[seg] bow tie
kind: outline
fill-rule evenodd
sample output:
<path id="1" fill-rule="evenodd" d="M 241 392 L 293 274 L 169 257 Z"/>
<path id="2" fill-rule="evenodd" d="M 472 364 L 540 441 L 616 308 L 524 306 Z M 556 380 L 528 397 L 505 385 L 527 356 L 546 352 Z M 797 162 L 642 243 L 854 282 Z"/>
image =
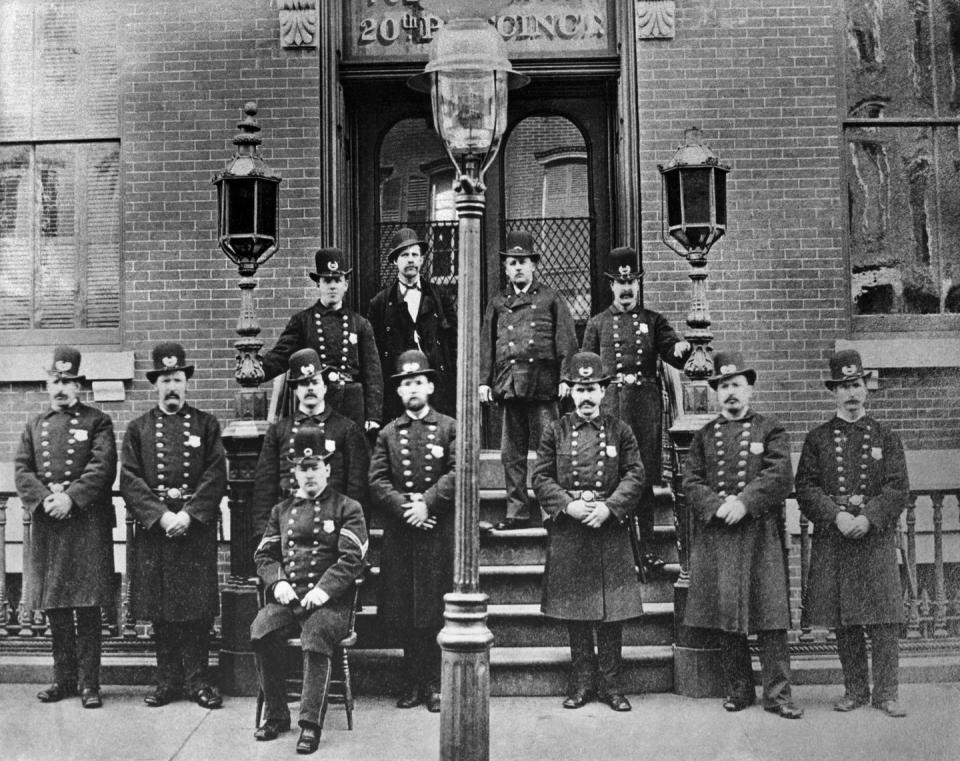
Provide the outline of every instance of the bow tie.
<path id="1" fill-rule="evenodd" d="M 410 291 L 417 291 L 422 290 L 419 283 L 413 285 L 409 285 L 402 283 L 400 283 L 404 295 Z"/>

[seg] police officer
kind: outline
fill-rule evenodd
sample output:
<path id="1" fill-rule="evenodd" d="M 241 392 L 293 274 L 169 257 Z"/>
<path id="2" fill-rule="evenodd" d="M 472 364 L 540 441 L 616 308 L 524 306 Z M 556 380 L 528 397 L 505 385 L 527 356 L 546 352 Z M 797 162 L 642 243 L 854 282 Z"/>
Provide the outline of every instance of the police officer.
<path id="1" fill-rule="evenodd" d="M 378 353 L 371 325 L 367 319 L 343 305 L 349 284 L 348 277 L 353 270 L 344 265 L 342 252 L 335 248 L 322 248 L 315 253 L 315 271 L 307 274 L 318 285 L 320 296 L 313 306 L 294 315 L 289 321 L 274 347 L 262 357 L 266 380 L 287 371 L 289 356 L 299 349 L 311 348 L 316 351 L 322 364 L 336 371 L 336 381 L 327 391 L 327 402 L 365 431 L 374 431 L 380 427 L 383 393 L 383 381 Z"/>
<path id="2" fill-rule="evenodd" d="M 574 324 L 568 308 L 555 291 L 541 283 L 535 275 L 540 256 L 535 250 L 532 233 L 517 230 L 507 234 L 507 249 L 500 254 L 508 283 L 505 288 L 493 297 L 486 308 L 481 335 L 480 380 L 479 394 L 481 403 L 499 403 L 502 411 L 501 455 L 507 492 L 506 518 L 493 527 L 501 531 L 526 527 L 531 522 L 527 495 L 527 472 L 528 450 L 538 448 L 543 428 L 558 418 L 558 399 L 569 395 L 569 389 L 561 378 L 577 348 Z"/>
<path id="3" fill-rule="evenodd" d="M 218 526 L 221 499 L 225 496 L 227 475 L 219 424 L 214 416 L 187 403 L 187 384 L 195 369 L 187 363 L 182 345 L 163 341 L 152 350 L 153 368 L 145 374 L 155 390 L 158 405 L 129 423 L 123 440 L 120 487 L 126 506 L 137 522 L 133 545 L 134 566 L 131 579 L 134 616 L 152 621 L 157 648 L 157 687 L 144 701 L 151 707 L 161 707 L 177 697 L 183 684 L 190 698 L 205 708 L 220 708 L 223 700 L 211 680 L 208 665 L 211 625 L 220 608 L 217 568 Z"/>
<path id="4" fill-rule="evenodd" d="M 443 595 L 453 588 L 455 454 L 456 420 L 434 410 L 430 404 L 436 375 L 423 352 L 413 349 L 400 355 L 393 380 L 398 384 L 397 392 L 406 410 L 379 433 L 371 462 L 370 485 L 373 506 L 384 513 L 384 529 L 378 609 L 385 626 L 398 635 L 404 650 L 402 691 L 396 706 L 407 709 L 425 702 L 428 712 L 440 712 L 441 653 L 436 638 L 443 625 Z"/>
<path id="5" fill-rule="evenodd" d="M 611 250 L 605 275 L 609 280 L 614 299 L 609 307 L 589 320 L 584 333 L 583 350 L 598 353 L 602 359 L 604 372 L 613 378 L 607 388 L 603 404 L 604 411 L 625 421 L 637 439 L 646 476 L 646 483 L 638 511 L 641 545 L 644 549 L 641 559 L 647 571 L 658 571 L 666 564 L 653 551 L 655 507 L 653 487 L 662 482 L 662 397 L 657 376 L 657 358 L 681 370 L 690 349 L 689 343 L 680 338 L 663 315 L 640 306 L 641 286 L 643 275 L 636 249 L 622 247 Z"/>
<path id="6" fill-rule="evenodd" d="M 297 489 L 292 466 L 289 460 L 296 432 L 305 424 L 316 425 L 323 434 L 325 450 L 333 455 L 329 460 L 331 486 L 341 493 L 361 503 L 366 504 L 369 457 L 366 439 L 357 425 L 324 402 L 328 386 L 336 383 L 336 371 L 322 365 L 315 350 L 307 348 L 294 353 L 290 358 L 287 382 L 293 389 L 298 405 L 293 417 L 282 418 L 268 427 L 256 468 L 252 512 L 255 535 L 261 535 L 274 505 Z"/>
<path id="7" fill-rule="evenodd" d="M 290 715 L 285 701 L 286 639 L 299 634 L 303 650 L 303 678 L 299 720 L 301 731 L 296 749 L 299 754 L 313 753 L 319 745 L 331 673 L 331 658 L 339 642 L 349 633 L 354 585 L 363 568 L 368 546 L 368 535 L 360 504 L 330 487 L 326 436 L 317 426 L 303 425 L 295 434 L 290 461 L 295 464 L 296 493 L 275 505 L 255 555 L 257 572 L 265 587 L 267 602 L 252 622 L 251 633 L 265 709 L 265 720 L 255 733 L 256 740 L 269 741 L 290 728 Z"/>
<path id="8" fill-rule="evenodd" d="M 546 515 L 549 540 L 543 590 L 542 613 L 567 622 L 572 662 L 571 690 L 563 703 L 565 708 L 579 709 L 596 695 L 616 711 L 629 711 L 632 707 L 624 695 L 620 677 L 623 621 L 642 615 L 641 592 L 626 524 L 643 489 L 644 473 L 635 437 L 626 423 L 601 411 L 601 399 L 610 378 L 604 374 L 599 355 L 584 351 L 573 356 L 569 375 L 564 378 L 570 386 L 575 409 L 547 427 L 539 447 L 533 477 L 533 489 Z M 598 648 L 594 654 L 594 632 Z"/>
<path id="9" fill-rule="evenodd" d="M 843 350 L 829 357 L 830 376 L 825 382 L 836 402 L 836 414 L 831 420 L 813 429 L 806 437 L 797 470 L 796 489 L 800 510 L 814 525 L 808 592 L 810 622 L 835 629 L 846 692 L 833 708 L 846 713 L 870 702 L 893 718 L 907 715 L 898 701 L 898 631 L 904 619 L 896 547 L 896 532 L 900 514 L 908 502 L 909 486 L 903 446 L 897 434 L 867 414 L 865 406 L 868 393 L 861 357 L 857 351 Z M 871 635 L 874 688 L 871 697 L 865 631 Z"/>
<path id="10" fill-rule="evenodd" d="M 756 375 L 738 352 L 717 352 L 714 358 L 715 373 L 707 381 L 717 393 L 722 413 L 695 434 L 685 464 L 683 487 L 688 508 L 695 523 L 690 562 L 690 585 L 684 621 L 687 626 L 716 629 L 721 643 L 721 663 L 727 688 L 723 709 L 736 713 L 756 702 L 747 634 L 757 633 L 760 646 L 764 709 L 787 719 L 801 719 L 803 712 L 791 699 L 789 651 L 786 631 L 790 625 L 784 530 L 785 500 L 791 490 L 791 465 L 788 433 L 773 419 L 750 409 Z"/>
<path id="11" fill-rule="evenodd" d="M 397 264 L 397 280 L 375 295 L 370 303 L 367 316 L 373 328 L 384 378 L 384 420 L 389 421 L 401 414 L 404 408 L 396 392 L 397 382 L 387 377 L 404 351 L 418 349 L 425 353 L 434 373 L 435 391 L 431 398 L 431 406 L 444 414 L 454 415 L 456 406 L 456 372 L 455 363 L 457 332 L 456 312 L 449 296 L 422 275 L 425 256 L 425 244 L 411 228 L 402 228 L 392 235 L 387 256 L 388 262 Z"/>
<path id="12" fill-rule="evenodd" d="M 30 565 L 27 569 L 28 610 L 43 608 L 51 629 L 55 682 L 36 695 L 43 702 L 56 702 L 80 691 L 84 708 L 100 708 L 101 606 L 113 607 L 114 598 L 112 529 L 116 519 L 110 493 L 116 473 L 117 457 L 113 426 L 109 416 L 77 399 L 84 376 L 79 373 L 81 353 L 70 347 L 62 346 L 55 348 L 46 386 L 51 408 L 32 419 L 25 427 L 15 461 L 15 484 L 23 509 L 32 516 Z"/>

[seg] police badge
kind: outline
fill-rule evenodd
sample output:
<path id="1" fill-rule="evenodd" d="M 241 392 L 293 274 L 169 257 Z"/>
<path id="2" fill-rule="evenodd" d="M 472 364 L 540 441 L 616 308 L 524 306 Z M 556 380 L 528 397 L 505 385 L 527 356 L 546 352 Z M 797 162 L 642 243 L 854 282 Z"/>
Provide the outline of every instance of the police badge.
<path id="1" fill-rule="evenodd" d="M 333 520 L 328 519 L 323 521 L 322 527 L 324 531 L 329 534 L 334 533 L 335 529 L 335 525 Z"/>

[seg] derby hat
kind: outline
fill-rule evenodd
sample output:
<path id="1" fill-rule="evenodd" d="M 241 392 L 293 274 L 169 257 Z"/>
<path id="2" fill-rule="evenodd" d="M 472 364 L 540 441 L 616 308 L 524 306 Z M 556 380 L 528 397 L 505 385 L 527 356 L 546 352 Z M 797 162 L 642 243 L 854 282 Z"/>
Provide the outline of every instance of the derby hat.
<path id="1" fill-rule="evenodd" d="M 327 442 L 323 430 L 318 426 L 310 424 L 300 427 L 295 434 L 287 459 L 292 464 L 299 465 L 307 461 L 315 460 L 326 461 L 332 456 L 335 450 L 327 447 Z"/>
<path id="2" fill-rule="evenodd" d="M 401 252 L 405 249 L 413 245 L 420 245 L 422 254 L 426 246 L 425 242 L 421 240 L 415 231 L 410 228 L 401 228 L 394 233 L 391 238 L 387 255 L 387 260 L 391 263 L 395 262 Z"/>
<path id="3" fill-rule="evenodd" d="M 561 379 L 569 385 L 598 383 L 602 386 L 609 384 L 611 377 L 603 374 L 602 362 L 600 356 L 592 352 L 577 352 L 572 358 L 570 364 L 570 375 Z"/>
<path id="4" fill-rule="evenodd" d="M 755 384 L 757 375 L 755 370 L 747 366 L 741 353 L 733 351 L 716 352 L 713 359 L 714 374 L 706 379 L 710 387 L 716 390 L 720 382 L 742 374 L 750 385 Z"/>
<path id="5" fill-rule="evenodd" d="M 621 282 L 629 282 L 643 277 L 644 271 L 639 265 L 639 258 L 636 250 L 630 247 L 619 247 L 612 250 L 607 258 L 607 268 L 604 273 L 609 279 Z"/>
<path id="6" fill-rule="evenodd" d="M 501 258 L 512 257 L 527 257 L 538 261 L 541 255 L 534 250 L 534 238 L 531 232 L 523 230 L 507 232 L 506 241 L 506 249 L 499 252 Z"/>
<path id="7" fill-rule="evenodd" d="M 315 254 L 315 266 L 316 272 L 309 272 L 309 277 L 315 282 L 319 282 L 320 277 L 328 277 L 340 275 L 347 276 L 352 272 L 352 268 L 347 268 L 343 261 L 343 254 L 341 250 L 337 248 L 321 248 Z"/>
<path id="8" fill-rule="evenodd" d="M 296 385 L 304 381 L 310 380 L 317 376 L 321 376 L 325 384 L 338 378 L 328 376 L 334 371 L 332 367 L 323 364 L 315 350 L 311 348 L 305 348 L 293 353 L 288 360 L 288 370 L 286 382 L 291 385 Z"/>
<path id="9" fill-rule="evenodd" d="M 824 381 L 827 388 L 831 390 L 841 383 L 858 379 L 865 379 L 871 376 L 871 372 L 864 370 L 861 357 L 857 350 L 842 350 L 836 352 L 829 357 L 829 363 L 830 377 Z"/>
<path id="10" fill-rule="evenodd" d="M 146 372 L 146 376 L 149 382 L 154 383 L 160 375 L 183 370 L 187 379 L 192 377 L 195 367 L 186 363 L 184 348 L 177 342 L 161 342 L 155 346 L 152 352 L 153 369 Z"/>
<path id="11" fill-rule="evenodd" d="M 79 373 L 81 358 L 81 353 L 73 347 L 60 345 L 54 348 L 51 366 L 47 371 L 52 379 L 80 382 L 85 380 L 85 376 Z"/>
<path id="12" fill-rule="evenodd" d="M 390 377 L 398 381 L 406 378 L 420 375 L 424 375 L 431 381 L 435 380 L 436 376 L 436 371 L 430 368 L 427 356 L 420 350 L 413 349 L 402 352 L 398 359 L 396 365 L 397 372 Z"/>

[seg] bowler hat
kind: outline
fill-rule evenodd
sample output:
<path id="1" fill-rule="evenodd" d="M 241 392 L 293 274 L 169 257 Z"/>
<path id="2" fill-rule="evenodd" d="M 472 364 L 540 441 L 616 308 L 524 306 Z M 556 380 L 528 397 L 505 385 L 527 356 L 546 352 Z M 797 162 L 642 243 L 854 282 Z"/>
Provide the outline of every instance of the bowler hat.
<path id="1" fill-rule="evenodd" d="M 643 277 L 643 269 L 639 265 L 639 258 L 636 250 L 630 247 L 619 247 L 612 250 L 607 258 L 607 268 L 604 274 L 612 280 L 620 282 L 629 282 Z"/>
<path id="2" fill-rule="evenodd" d="M 742 374 L 750 385 L 755 384 L 757 375 L 755 370 L 746 366 L 746 363 L 741 353 L 733 351 L 716 352 L 713 360 L 714 368 L 714 374 L 707 379 L 709 386 L 716 390 L 720 382 Z"/>
<path id="3" fill-rule="evenodd" d="M 326 461 L 336 451 L 332 448 L 328 449 L 324 432 L 319 426 L 310 424 L 300 427 L 294 435 L 291 449 L 286 459 L 293 464 L 298 465 L 310 460 L 317 460 Z"/>
<path id="4" fill-rule="evenodd" d="M 396 368 L 397 372 L 390 377 L 396 380 L 421 375 L 425 375 L 429 380 L 434 380 L 436 376 L 436 371 L 430 368 L 427 356 L 420 350 L 412 349 L 403 352 L 397 359 Z"/>
<path id="5" fill-rule="evenodd" d="M 408 247 L 414 245 L 420 245 L 422 250 L 426 243 L 422 241 L 414 230 L 410 228 L 401 228 L 395 232 L 392 236 L 389 244 L 390 248 L 387 254 L 387 260 L 391 263 L 395 262 L 401 252 Z"/>
<path id="6" fill-rule="evenodd" d="M 316 272 L 308 273 L 310 278 L 315 282 L 319 282 L 320 278 L 340 275 L 347 276 L 352 272 L 352 268 L 347 268 L 343 261 L 343 255 L 341 250 L 337 248 L 320 248 L 315 255 L 315 266 Z"/>
<path id="7" fill-rule="evenodd" d="M 51 365 L 47 372 L 53 379 L 80 382 L 86 377 L 78 373 L 81 360 L 81 354 L 77 349 L 67 346 L 57 346 L 54 350 Z"/>
<path id="8" fill-rule="evenodd" d="M 602 360 L 595 352 L 577 352 L 571 359 L 569 376 L 561 379 L 569 385 L 598 383 L 602 386 L 609 384 L 611 377 L 603 375 Z"/>
<path id="9" fill-rule="evenodd" d="M 830 375 L 824 382 L 828 389 L 833 389 L 836 385 L 851 380 L 870 378 L 871 373 L 864 370 L 860 354 L 855 350 L 842 350 L 836 352 L 828 358 Z"/>
<path id="10" fill-rule="evenodd" d="M 152 352 L 153 369 L 146 372 L 146 376 L 149 382 L 154 383 L 160 375 L 179 371 L 183 371 L 188 380 L 193 376 L 194 366 L 186 363 L 184 348 L 177 342 L 161 342 L 155 346 Z"/>
<path id="11" fill-rule="evenodd" d="M 337 378 L 329 379 L 327 374 L 334 369 L 329 366 L 322 364 L 317 352 L 311 348 L 305 348 L 292 354 L 288 361 L 288 371 L 286 382 L 291 385 L 296 385 L 301 382 L 311 379 L 319 375 L 326 383 Z"/>
<path id="12" fill-rule="evenodd" d="M 510 257 L 526 257 L 536 260 L 540 260 L 540 254 L 534 251 L 534 238 L 531 232 L 523 230 L 507 232 L 506 243 L 506 249 L 499 252 L 501 258 Z"/>

